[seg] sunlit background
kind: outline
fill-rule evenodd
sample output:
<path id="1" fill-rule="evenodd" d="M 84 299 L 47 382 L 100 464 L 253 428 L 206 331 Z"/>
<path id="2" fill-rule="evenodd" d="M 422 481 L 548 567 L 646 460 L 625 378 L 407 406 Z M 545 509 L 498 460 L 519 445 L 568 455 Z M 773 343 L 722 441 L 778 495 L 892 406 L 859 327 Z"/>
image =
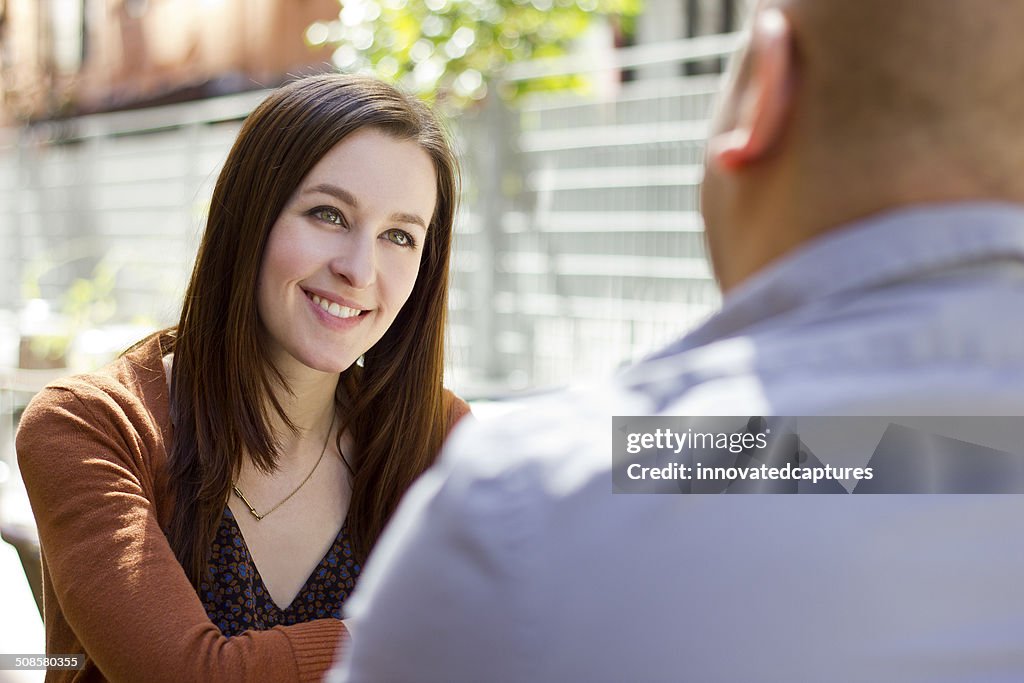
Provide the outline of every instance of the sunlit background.
<path id="1" fill-rule="evenodd" d="M 552 386 L 613 369 L 688 329 L 718 304 L 705 260 L 696 194 L 706 115 L 747 4 L 744 0 L 449 0 L 301 0 L 0 0 L 3 99 L 0 118 L 0 367 L 87 369 L 149 329 L 174 323 L 217 171 L 246 113 L 273 87 L 296 75 L 328 70 L 368 71 L 428 97 L 449 117 L 462 153 L 466 182 L 457 238 L 452 292 L 450 385 L 469 396 L 497 396 L 523 389 Z"/>
<path id="2" fill-rule="evenodd" d="M 696 196 L 707 117 L 725 59 L 732 51 L 751 0 L 199 0 L 0 0 L 0 480 L 15 479 L 12 438 L 16 417 L 33 392 L 55 376 L 100 365 L 146 332 L 175 323 L 217 172 L 245 116 L 269 89 L 297 75 L 333 70 L 370 72 L 432 100 L 451 122 L 464 163 L 464 200 L 458 223 L 452 283 L 449 386 L 470 399 L 493 399 L 612 371 L 686 331 L 714 310 L 719 300 L 706 263 Z M 24 504 L 0 496 L 0 522 L 24 514 Z"/>

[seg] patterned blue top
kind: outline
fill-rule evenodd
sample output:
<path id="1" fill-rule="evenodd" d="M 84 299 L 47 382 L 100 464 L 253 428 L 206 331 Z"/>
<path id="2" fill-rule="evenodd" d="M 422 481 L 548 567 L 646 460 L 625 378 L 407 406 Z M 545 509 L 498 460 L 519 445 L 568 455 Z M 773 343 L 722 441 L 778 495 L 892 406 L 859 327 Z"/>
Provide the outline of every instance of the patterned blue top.
<path id="1" fill-rule="evenodd" d="M 231 510 L 227 506 L 213 542 L 209 567 L 214 582 L 203 581 L 200 586 L 200 598 L 209 617 L 225 636 L 236 636 L 248 630 L 264 630 L 280 625 L 290 625 L 322 618 L 341 618 L 343 605 L 353 590 L 361 569 L 352 551 L 346 523 L 341 528 L 331 547 L 311 574 L 290 605 L 282 610 L 273 601 L 254 563 Z"/>

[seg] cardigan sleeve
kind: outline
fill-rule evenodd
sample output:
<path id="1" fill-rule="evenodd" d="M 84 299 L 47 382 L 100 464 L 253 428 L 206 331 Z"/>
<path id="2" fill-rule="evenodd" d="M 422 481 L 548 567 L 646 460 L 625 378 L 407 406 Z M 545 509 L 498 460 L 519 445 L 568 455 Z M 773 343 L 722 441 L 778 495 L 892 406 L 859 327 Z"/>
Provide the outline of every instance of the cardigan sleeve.
<path id="1" fill-rule="evenodd" d="M 83 652 L 104 678 L 120 681 L 319 681 L 348 634 L 340 620 L 324 619 L 226 638 L 209 619 L 195 591 L 178 562 L 158 522 L 154 476 L 145 453 L 154 446 L 151 426 L 129 400 L 80 382 L 46 389 L 34 399 L 23 415 L 17 438 L 18 460 L 37 523 L 47 584 L 46 599 L 57 603 L 47 606 L 47 651 L 61 654 Z M 82 672 L 58 672 L 70 676 Z"/>

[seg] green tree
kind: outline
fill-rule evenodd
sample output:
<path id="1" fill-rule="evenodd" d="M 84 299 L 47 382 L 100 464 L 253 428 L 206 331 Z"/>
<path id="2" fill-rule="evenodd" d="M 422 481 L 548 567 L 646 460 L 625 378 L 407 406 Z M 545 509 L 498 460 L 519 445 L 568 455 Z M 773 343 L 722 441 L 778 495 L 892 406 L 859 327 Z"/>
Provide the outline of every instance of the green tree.
<path id="1" fill-rule="evenodd" d="M 642 0 L 339 0 L 342 7 L 338 20 L 310 25 L 305 37 L 310 44 L 337 46 L 332 60 L 342 72 L 367 71 L 422 95 L 438 98 L 443 104 L 460 106 L 483 98 L 508 65 L 518 61 L 561 56 L 597 20 L 627 21 L 641 10 Z M 499 94 L 508 98 L 529 90 L 584 86 L 585 80 L 575 77 L 560 77 L 503 85 Z"/>

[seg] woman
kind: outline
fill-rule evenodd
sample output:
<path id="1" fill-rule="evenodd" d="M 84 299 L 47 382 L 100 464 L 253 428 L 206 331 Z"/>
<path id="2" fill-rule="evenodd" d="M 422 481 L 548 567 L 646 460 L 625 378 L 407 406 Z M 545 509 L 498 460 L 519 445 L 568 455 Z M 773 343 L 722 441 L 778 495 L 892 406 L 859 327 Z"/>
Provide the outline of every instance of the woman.
<path id="1" fill-rule="evenodd" d="M 44 558 L 47 653 L 85 653 L 88 662 L 80 680 L 313 680 L 321 677 L 347 633 L 340 611 L 364 560 L 407 487 L 433 461 L 448 430 L 469 408 L 441 386 L 449 254 L 457 191 L 457 165 L 445 136 L 426 106 L 376 81 L 332 74 L 301 80 L 276 91 L 248 117 L 219 177 L 178 326 L 148 338 L 100 372 L 55 383 L 35 398 L 23 415 L 17 443 L 19 461 L 37 521 Z"/>

